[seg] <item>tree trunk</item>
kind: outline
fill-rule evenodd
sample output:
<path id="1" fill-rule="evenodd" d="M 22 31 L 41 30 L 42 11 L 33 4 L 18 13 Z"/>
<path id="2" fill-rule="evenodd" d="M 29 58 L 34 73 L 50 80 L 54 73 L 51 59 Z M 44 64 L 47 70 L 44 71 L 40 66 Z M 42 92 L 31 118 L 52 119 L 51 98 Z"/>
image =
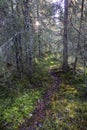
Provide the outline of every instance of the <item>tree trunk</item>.
<path id="1" fill-rule="evenodd" d="M 30 13 L 31 11 L 29 7 L 30 7 L 29 2 L 29 0 L 23 0 L 24 8 L 23 15 L 24 13 L 25 27 L 25 31 L 26 29 L 28 34 L 29 32 L 29 39 L 28 52 L 28 56 L 29 70 L 29 75 L 31 75 L 33 70 L 32 69 L 32 57 L 33 57 L 32 55 L 33 51 L 32 53 L 33 48 L 32 50 L 33 46 L 33 41 L 34 43 L 33 39 L 34 40 L 33 33 L 33 29 L 32 25 L 33 27 L 31 18 Z"/>
<path id="2" fill-rule="evenodd" d="M 23 68 L 22 55 L 22 51 L 21 38 L 21 34 L 18 34 L 18 35 L 14 37 L 13 42 L 14 40 L 15 52 L 16 66 L 19 78 L 20 77 L 22 76 Z M 15 21 L 16 21 L 15 17 L 14 16 L 14 10 L 13 5 L 13 1 L 11 0 L 11 9 L 12 13 L 13 27 L 13 33 L 14 35 L 17 31 L 18 30 L 19 32 L 20 27 L 17 26 Z M 17 12 L 18 14 L 18 9 Z M 18 5 L 17 4 L 17 6 L 18 6 Z"/>
<path id="3" fill-rule="evenodd" d="M 68 0 L 65 0 L 64 3 L 64 8 L 65 6 L 64 11 L 64 33 L 63 46 L 63 68 L 64 72 L 66 72 L 68 68 Z"/>
<path id="4" fill-rule="evenodd" d="M 80 23 L 78 35 L 78 40 L 76 53 L 74 64 L 74 73 L 75 73 L 78 60 L 78 58 L 80 46 L 81 33 L 82 24 L 83 16 L 84 4 L 84 0 L 82 0 L 81 13 Z"/>
<path id="5" fill-rule="evenodd" d="M 37 29 L 38 37 L 38 46 L 39 56 L 39 60 L 41 57 L 41 42 L 40 38 L 41 32 L 39 25 L 37 25 Z M 40 22 L 39 9 L 39 0 L 36 0 L 37 10 L 37 22 L 39 23 Z"/>
<path id="6" fill-rule="evenodd" d="M 23 71 L 22 55 L 22 51 L 21 38 L 21 34 L 18 34 L 14 39 L 15 50 L 16 54 L 16 63 L 18 74 L 21 78 Z"/>

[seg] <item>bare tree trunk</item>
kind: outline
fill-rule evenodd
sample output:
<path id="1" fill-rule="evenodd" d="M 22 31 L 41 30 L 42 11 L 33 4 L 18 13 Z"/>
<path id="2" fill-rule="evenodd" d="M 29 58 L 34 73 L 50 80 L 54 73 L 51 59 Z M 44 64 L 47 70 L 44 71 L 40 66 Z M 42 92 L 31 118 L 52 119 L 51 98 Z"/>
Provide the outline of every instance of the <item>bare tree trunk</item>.
<path id="1" fill-rule="evenodd" d="M 39 58 L 41 58 L 41 42 L 40 37 L 41 33 L 40 35 L 41 31 L 39 25 L 37 26 L 38 32 L 38 48 L 39 54 Z M 36 0 L 37 10 L 37 19 L 38 25 L 40 21 L 39 10 L 39 0 Z"/>
<path id="2" fill-rule="evenodd" d="M 40 37 L 41 33 L 40 35 L 40 29 L 38 32 L 38 46 L 39 54 L 39 58 L 41 58 L 42 53 L 42 49 Z"/>
<path id="3" fill-rule="evenodd" d="M 16 64 L 18 73 L 21 78 L 23 72 L 23 68 L 22 55 L 22 51 L 21 38 L 21 34 L 18 34 L 14 39 L 15 50 L 16 54 Z"/>
<path id="4" fill-rule="evenodd" d="M 14 37 L 13 41 L 14 41 L 14 46 L 15 46 L 15 59 L 16 59 L 16 67 L 17 67 L 18 76 L 21 77 L 23 72 L 23 62 L 22 62 L 22 45 L 21 45 L 21 34 L 19 34 L 18 35 Z M 12 19 L 13 19 L 13 33 L 15 34 L 17 30 L 21 28 L 16 25 L 16 21 L 15 21 L 16 20 L 14 16 L 13 1 L 11 0 Z M 19 14 L 19 9 L 18 9 L 18 5 L 17 5 L 17 8 L 18 10 L 17 10 L 17 12 Z M 18 3 L 17 3 L 18 4 Z"/>
<path id="5" fill-rule="evenodd" d="M 32 69 L 32 58 L 33 56 L 32 55 L 33 51 L 32 53 L 33 44 L 34 40 L 33 42 L 34 39 L 33 34 L 33 29 L 32 25 L 33 27 L 32 22 L 30 15 L 31 10 L 30 10 L 29 6 L 30 8 L 29 1 L 30 0 L 23 0 L 24 8 L 24 12 L 23 10 L 24 14 L 25 26 L 25 30 L 29 31 L 27 33 L 29 32 L 29 42 L 28 51 L 28 55 L 29 69 L 29 74 L 31 75 L 33 70 Z"/>
<path id="6" fill-rule="evenodd" d="M 64 33 L 63 46 L 63 70 L 66 72 L 68 68 L 68 0 L 65 0 L 64 3 L 64 8 L 65 6 L 64 11 Z"/>
<path id="7" fill-rule="evenodd" d="M 82 0 L 81 10 L 81 14 L 80 23 L 78 35 L 78 40 L 76 53 L 74 64 L 74 73 L 75 73 L 78 60 L 79 51 L 80 47 L 80 43 L 81 35 L 80 36 L 81 32 L 82 24 L 83 17 L 84 5 L 84 1 L 86 0 Z"/>
<path id="8" fill-rule="evenodd" d="M 84 51 L 83 57 L 84 61 L 83 60 L 84 64 L 83 62 L 84 66 L 84 81 L 86 89 L 86 97 L 87 95 L 87 81 L 86 68 L 87 68 L 86 61 L 86 51 L 85 46 L 86 48 L 86 42 L 84 37 L 84 49 L 83 47 Z"/>

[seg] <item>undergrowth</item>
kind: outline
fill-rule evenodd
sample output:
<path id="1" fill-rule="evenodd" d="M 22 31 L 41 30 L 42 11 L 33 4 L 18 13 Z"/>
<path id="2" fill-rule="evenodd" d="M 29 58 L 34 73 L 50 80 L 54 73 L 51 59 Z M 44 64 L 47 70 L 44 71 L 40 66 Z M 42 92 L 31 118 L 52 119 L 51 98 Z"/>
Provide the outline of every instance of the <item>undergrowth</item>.
<path id="1" fill-rule="evenodd" d="M 74 78 L 71 72 L 64 73 L 60 70 L 60 73 L 58 69 L 60 65 L 59 61 L 56 61 L 52 55 L 48 55 L 50 56 L 44 58 L 40 60 L 36 59 L 33 73 L 31 77 L 24 75 L 20 80 L 16 78 L 12 77 L 9 78 L 12 78 L 8 80 L 11 82 L 6 81 L 2 81 L 1 83 L 0 92 L 0 129 L 3 130 L 18 130 L 19 127 L 25 122 L 27 118 L 31 118 L 32 114 L 36 107 L 35 102 L 41 98 L 42 98 L 43 93 L 47 91 L 51 86 L 52 82 L 52 79 L 50 75 L 50 69 L 55 69 L 55 72 L 58 77 L 62 77 L 62 82 L 59 87 L 60 89 L 55 91 L 55 93 L 51 92 L 53 94 L 50 98 L 50 106 L 47 106 L 46 111 L 46 115 L 44 120 L 40 127 L 37 127 L 37 130 L 87 130 L 87 98 L 85 94 L 86 88 L 85 84 L 84 83 L 84 76 L 82 75 L 75 75 Z"/>
<path id="2" fill-rule="evenodd" d="M 11 100 L 12 97 L 10 97 L 6 99 L 3 100 L 3 99 L 4 98 L 0 99 L 0 127 L 2 130 L 5 126 L 5 129 L 10 130 L 14 130 L 23 123 L 24 123 L 26 118 L 30 118 L 32 115 L 33 110 L 34 112 L 35 106 L 35 102 L 41 97 L 42 91 L 38 90 L 37 90 L 33 89 L 35 90 L 31 90 L 29 91 L 28 89 L 28 91 L 21 94 L 21 92 L 18 96 L 17 94 L 17 97 L 13 97 L 13 100 L 12 98 Z"/>
<path id="3" fill-rule="evenodd" d="M 73 74 L 72 76 L 69 72 L 69 74 L 62 74 L 62 83 L 60 85 L 60 89 L 58 90 L 56 90 L 56 92 L 52 94 L 51 102 L 51 106 L 50 110 L 51 112 L 50 116 L 49 113 L 46 117 L 41 130 L 87 130 L 87 98 L 85 94 L 85 90 L 86 90 L 83 78 L 83 75 L 77 75 L 77 76 L 73 78 Z"/>

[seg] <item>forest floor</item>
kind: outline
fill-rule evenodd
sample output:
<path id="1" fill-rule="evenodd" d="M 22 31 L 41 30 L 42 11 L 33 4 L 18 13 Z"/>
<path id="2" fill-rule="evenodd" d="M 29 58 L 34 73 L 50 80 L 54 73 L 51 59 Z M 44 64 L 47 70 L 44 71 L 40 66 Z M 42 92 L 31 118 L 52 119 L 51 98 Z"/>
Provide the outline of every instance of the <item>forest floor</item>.
<path id="1" fill-rule="evenodd" d="M 53 97 L 54 94 L 55 96 L 55 93 L 59 90 L 61 82 L 62 82 L 62 78 L 58 76 L 57 75 L 55 72 L 50 72 L 50 73 L 52 77 L 52 83 L 50 88 L 43 94 L 42 99 L 39 100 L 36 104 L 37 104 L 37 108 L 34 112 L 31 118 L 26 120 L 26 122 L 21 126 L 19 130 L 37 130 L 42 129 L 44 120 L 45 120 L 48 115 L 50 115 L 50 117 L 53 113 L 51 109 L 50 108 L 52 100 L 54 100 Z"/>
<path id="2" fill-rule="evenodd" d="M 87 98 L 83 90 L 85 88 L 81 88 L 79 91 L 79 87 L 83 87 L 81 86 L 77 87 L 77 84 L 76 86 L 72 86 L 76 84 L 75 82 L 75 84 L 70 81 L 71 77 L 68 77 L 68 75 L 64 77 L 61 75 L 64 74 L 60 71 L 57 71 L 56 73 L 55 68 L 54 70 L 50 70 L 50 74 L 52 78 L 51 86 L 49 87 L 47 91 L 43 94 L 42 99 L 41 99 L 36 103 L 37 107 L 35 108 L 37 108 L 32 115 L 33 116 L 29 119 L 27 119 L 25 123 L 21 126 L 19 130 L 87 130 Z M 80 85 L 82 85 L 81 83 Z"/>
<path id="3" fill-rule="evenodd" d="M 86 87 L 84 83 L 84 77 L 83 73 L 77 73 L 74 77 L 71 71 L 64 73 L 63 73 L 61 68 L 60 70 L 60 61 L 55 60 L 55 56 L 51 55 L 48 58 L 48 56 L 39 62 L 36 58 L 35 70 L 33 75 L 31 79 L 29 76 L 25 76 L 21 79 L 20 80 L 14 77 L 11 77 L 4 80 L 1 79 L 0 86 L 1 84 L 0 91 L 0 130 L 87 130 L 87 102 Z"/>

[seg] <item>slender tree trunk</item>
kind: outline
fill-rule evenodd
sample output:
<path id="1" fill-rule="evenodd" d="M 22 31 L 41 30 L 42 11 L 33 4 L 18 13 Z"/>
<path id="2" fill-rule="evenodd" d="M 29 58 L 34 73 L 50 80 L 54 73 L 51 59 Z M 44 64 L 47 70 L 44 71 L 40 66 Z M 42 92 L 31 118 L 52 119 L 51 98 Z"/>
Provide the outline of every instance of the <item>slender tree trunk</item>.
<path id="1" fill-rule="evenodd" d="M 42 53 L 42 49 L 40 37 L 41 33 L 40 35 L 40 31 L 39 29 L 38 36 L 38 46 L 39 54 L 39 58 L 41 58 Z"/>
<path id="2" fill-rule="evenodd" d="M 65 0 L 64 3 L 64 8 L 65 6 L 64 11 L 64 33 L 63 46 L 63 70 L 66 72 L 68 68 L 68 0 Z"/>
<path id="3" fill-rule="evenodd" d="M 20 73 L 20 67 L 19 60 L 19 56 L 18 43 L 18 37 L 17 35 L 14 39 L 15 50 L 16 56 L 15 55 L 16 59 L 16 65 L 18 73 Z"/>
<path id="4" fill-rule="evenodd" d="M 38 48 L 39 54 L 39 58 L 41 58 L 41 42 L 40 37 L 41 33 L 40 35 L 41 31 L 39 25 L 37 26 L 38 32 Z M 39 23 L 40 22 L 39 9 L 39 0 L 36 0 L 37 10 L 37 22 Z"/>
<path id="5" fill-rule="evenodd" d="M 23 68 L 22 55 L 22 51 L 21 38 L 21 34 L 18 34 L 14 39 L 15 50 L 16 56 L 16 63 L 18 74 L 21 78 L 23 72 Z"/>
<path id="6" fill-rule="evenodd" d="M 86 89 L 86 97 L 87 95 L 87 81 L 86 68 L 87 68 L 86 63 L 86 48 L 85 50 L 86 45 L 85 36 L 84 39 L 84 46 L 83 51 L 84 49 L 83 58 L 84 62 L 83 60 L 84 68 L 84 81 Z"/>
<path id="7" fill-rule="evenodd" d="M 22 62 L 22 45 L 21 45 L 21 34 L 19 34 L 18 35 L 14 37 L 14 40 L 13 41 L 14 41 L 14 46 L 15 46 L 15 59 L 16 59 L 16 68 L 17 68 L 18 75 L 20 77 L 22 76 L 22 73 L 23 73 L 23 62 Z M 17 30 L 19 30 L 21 28 L 17 26 L 15 21 L 16 20 L 14 16 L 14 8 L 13 8 L 13 1 L 11 0 L 12 20 L 13 20 L 13 32 L 15 34 L 17 32 Z M 19 14 L 19 9 L 18 9 L 19 8 L 17 4 L 17 12 L 18 14 L 17 15 Z M 18 4 L 18 3 L 17 3 Z"/>
<path id="8" fill-rule="evenodd" d="M 29 0 L 23 0 L 24 8 L 24 12 L 23 10 L 24 14 L 25 26 L 25 30 L 29 31 L 26 33 L 29 33 L 29 38 L 28 51 L 28 55 L 29 69 L 29 75 L 31 75 L 33 70 L 32 69 L 32 60 L 33 56 L 32 55 L 33 51 L 32 53 L 33 49 L 33 44 L 34 40 L 33 33 L 33 27 L 31 18 L 30 14 L 31 10 L 30 9 Z"/>
<path id="9" fill-rule="evenodd" d="M 80 23 L 78 36 L 78 40 L 76 53 L 74 64 L 74 73 L 75 73 L 78 60 L 78 57 L 80 48 L 80 44 L 81 34 L 80 36 L 81 32 L 82 24 L 83 17 L 84 5 L 84 1 L 86 0 L 82 0 L 81 10 L 81 14 Z"/>

